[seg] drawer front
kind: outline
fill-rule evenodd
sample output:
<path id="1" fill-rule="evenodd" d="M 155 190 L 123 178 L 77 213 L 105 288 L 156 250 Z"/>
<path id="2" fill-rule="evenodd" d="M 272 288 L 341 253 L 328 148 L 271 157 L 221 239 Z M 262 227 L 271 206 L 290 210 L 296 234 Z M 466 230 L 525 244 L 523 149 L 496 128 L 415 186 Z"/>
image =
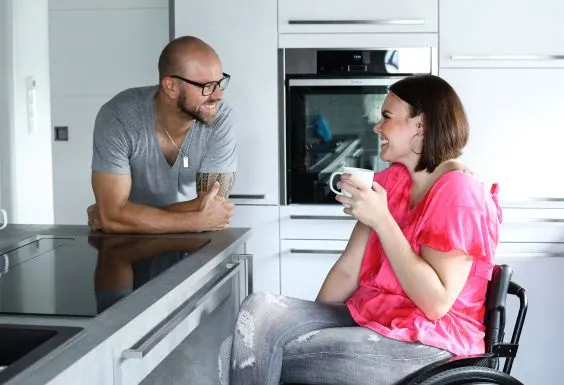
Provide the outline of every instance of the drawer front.
<path id="1" fill-rule="evenodd" d="M 564 256 L 564 243 L 543 243 L 539 242 L 535 243 L 529 242 L 514 242 L 510 243 L 500 243 L 496 251 L 495 260 L 496 264 L 500 264 L 506 259 L 527 259 L 556 257 L 560 257 Z"/>
<path id="2" fill-rule="evenodd" d="M 339 240 L 348 240 L 357 221 L 352 217 L 343 213 L 343 208 L 338 204 L 333 206 L 283 206 L 280 210 L 280 229 L 281 239 L 316 239 Z"/>
<path id="3" fill-rule="evenodd" d="M 381 0 L 352 0 L 348 1 L 328 0 L 279 0 L 278 7 L 279 33 L 283 34 L 292 33 L 372 33 L 438 32 L 438 0 L 397 0 L 392 2 Z"/>
<path id="4" fill-rule="evenodd" d="M 158 308 L 154 306 L 122 329 L 117 343 L 113 346 L 114 368 L 114 383 L 120 385 L 128 385 L 137 384 L 144 378 L 162 361 L 195 329 L 199 326 L 201 317 L 214 311 L 229 295 L 237 287 L 243 292 L 244 280 L 239 273 L 247 271 L 243 262 L 222 264 L 203 279 L 203 284 L 194 289 L 195 293 L 171 312 L 163 312 L 164 308 Z M 143 326 L 150 322 L 141 323 L 135 322 L 152 319 L 159 317 L 156 325 L 148 330 Z M 150 324 L 154 324 L 153 320 Z"/>
<path id="5" fill-rule="evenodd" d="M 284 241 L 281 241 L 281 294 L 287 296 L 314 301 L 330 269 L 342 254 L 346 246 L 347 242 L 343 241 L 312 241 L 300 240 Z"/>

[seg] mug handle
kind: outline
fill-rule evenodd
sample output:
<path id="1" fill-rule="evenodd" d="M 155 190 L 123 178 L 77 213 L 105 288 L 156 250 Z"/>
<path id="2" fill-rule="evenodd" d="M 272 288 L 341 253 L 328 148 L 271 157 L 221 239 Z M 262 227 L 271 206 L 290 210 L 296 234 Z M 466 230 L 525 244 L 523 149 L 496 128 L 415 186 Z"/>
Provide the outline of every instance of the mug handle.
<path id="1" fill-rule="evenodd" d="M 341 171 L 336 171 L 331 174 L 331 176 L 329 180 L 329 185 L 331 190 L 337 195 L 343 195 L 345 194 L 341 191 L 336 190 L 333 186 L 333 180 L 336 175 L 341 175 L 345 173 Z"/>
<path id="2" fill-rule="evenodd" d="M 5 210 L 1 209 L 0 208 L 0 212 L 2 217 L 2 222 L 0 225 L 0 230 L 1 230 L 7 227 L 8 223 L 7 213 Z"/>

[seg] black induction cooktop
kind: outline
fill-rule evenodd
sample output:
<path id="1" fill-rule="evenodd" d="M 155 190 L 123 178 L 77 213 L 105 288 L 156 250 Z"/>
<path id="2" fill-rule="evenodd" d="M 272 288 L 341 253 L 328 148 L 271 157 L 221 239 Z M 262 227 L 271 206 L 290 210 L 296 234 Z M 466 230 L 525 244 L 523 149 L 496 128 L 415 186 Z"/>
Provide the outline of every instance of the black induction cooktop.
<path id="1" fill-rule="evenodd" d="M 92 317 L 96 316 L 146 283 L 202 247 L 209 242 L 210 238 L 191 238 L 179 235 L 117 235 L 93 234 L 88 236 L 65 236 L 40 235 L 18 243 L 0 255 L 0 314 L 18 314 L 58 316 Z"/>

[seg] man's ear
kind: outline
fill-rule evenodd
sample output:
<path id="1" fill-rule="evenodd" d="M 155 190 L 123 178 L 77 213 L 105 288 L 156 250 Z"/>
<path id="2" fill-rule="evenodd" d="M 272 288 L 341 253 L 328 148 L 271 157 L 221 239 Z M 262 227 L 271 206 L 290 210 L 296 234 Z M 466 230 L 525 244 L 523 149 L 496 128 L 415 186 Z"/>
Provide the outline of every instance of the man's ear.
<path id="1" fill-rule="evenodd" d="M 161 81 L 161 86 L 162 88 L 169 98 L 174 99 L 178 98 L 179 91 L 177 82 L 172 78 L 170 77 L 164 77 Z"/>

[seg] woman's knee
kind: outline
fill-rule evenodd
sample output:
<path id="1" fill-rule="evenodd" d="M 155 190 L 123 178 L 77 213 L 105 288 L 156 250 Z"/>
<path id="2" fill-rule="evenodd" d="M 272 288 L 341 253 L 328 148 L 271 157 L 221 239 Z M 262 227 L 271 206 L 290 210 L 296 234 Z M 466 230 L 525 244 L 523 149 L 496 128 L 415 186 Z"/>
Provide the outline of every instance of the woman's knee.
<path id="1" fill-rule="evenodd" d="M 288 306 L 286 297 L 269 293 L 259 292 L 255 292 L 246 297 L 244 301 L 242 302 L 240 312 L 247 312 L 253 315 L 258 316 L 264 314 L 271 314 L 282 310 Z"/>

